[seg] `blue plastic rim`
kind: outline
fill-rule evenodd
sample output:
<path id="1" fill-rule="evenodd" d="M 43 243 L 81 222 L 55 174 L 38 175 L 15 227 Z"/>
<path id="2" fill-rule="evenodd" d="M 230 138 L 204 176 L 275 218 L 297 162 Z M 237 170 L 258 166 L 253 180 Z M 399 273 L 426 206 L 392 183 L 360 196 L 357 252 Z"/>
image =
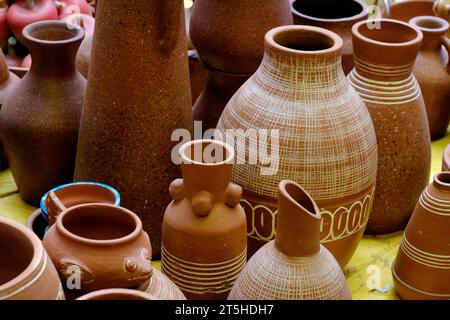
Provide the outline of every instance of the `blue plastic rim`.
<path id="1" fill-rule="evenodd" d="M 114 205 L 119 207 L 120 203 L 120 195 L 118 191 L 112 187 L 108 185 L 102 183 L 92 182 L 73 182 L 75 183 L 70 183 L 62 185 L 59 186 L 52 189 L 46 193 L 44 195 L 41 199 L 40 202 L 40 208 L 45 219 L 48 223 L 48 212 L 44 205 L 45 201 L 45 200 L 50 192 L 55 192 L 60 189 L 76 185 L 94 185 L 102 187 L 109 190 L 114 194 L 115 200 Z"/>

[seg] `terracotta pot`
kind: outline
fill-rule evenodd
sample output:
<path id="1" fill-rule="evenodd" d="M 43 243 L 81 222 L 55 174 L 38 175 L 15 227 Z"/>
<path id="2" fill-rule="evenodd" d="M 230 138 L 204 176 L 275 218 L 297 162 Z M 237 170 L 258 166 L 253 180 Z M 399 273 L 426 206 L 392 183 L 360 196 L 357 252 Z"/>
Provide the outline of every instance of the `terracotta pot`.
<path id="1" fill-rule="evenodd" d="M 122 289 L 116 288 L 118 289 L 106 289 L 92 292 L 81 297 L 76 300 L 158 300 L 157 298 L 147 293 L 135 290 L 126 289 Z"/>
<path id="2" fill-rule="evenodd" d="M 123 205 L 138 214 L 151 238 L 154 245 L 154 257 L 160 255 L 161 231 L 164 208 L 170 201 L 170 197 L 165 190 L 172 180 L 179 175 L 179 169 L 171 162 L 171 152 L 176 143 L 171 141 L 173 130 L 183 128 L 192 129 L 192 106 L 190 93 L 186 35 L 184 17 L 183 1 L 130 0 L 125 2 L 117 1 L 103 1 L 97 4 L 96 19 L 96 29 L 93 41 L 93 53 L 90 66 L 88 90 L 81 123 L 75 177 L 76 181 L 96 181 L 112 185 L 121 193 Z"/>
<path id="3" fill-rule="evenodd" d="M 409 22 L 413 18 L 419 16 L 430 16 L 434 15 L 433 6 L 436 0 L 409 0 L 407 1 L 398 1 L 393 4 L 391 4 L 388 8 L 384 7 L 382 14 L 383 18 L 388 18 L 405 22 Z"/>
<path id="4" fill-rule="evenodd" d="M 297 0 L 292 2 L 292 11 L 294 19 L 294 23 L 298 25 L 310 25 L 327 29 L 336 33 L 343 38 L 342 61 L 342 66 L 346 75 L 354 68 L 352 37 L 351 29 L 354 23 L 368 19 L 368 6 L 361 0 L 346 0 L 342 1 L 328 0 Z"/>
<path id="5" fill-rule="evenodd" d="M 80 28 L 76 27 L 68 29 L 66 23 L 59 21 L 45 21 L 31 24 L 24 28 L 25 43 L 31 52 L 33 59 L 33 64 L 29 73 L 12 89 L 10 94 L 3 104 L 0 114 L 0 127 L 5 149 L 10 165 L 13 176 L 23 200 L 32 205 L 38 206 L 40 199 L 44 193 L 55 187 L 72 181 L 74 171 L 79 122 L 86 86 L 86 80 L 75 70 L 75 56 L 85 32 Z"/>
<path id="6" fill-rule="evenodd" d="M 151 247 L 148 235 L 143 231 L 141 222 L 135 214 L 127 209 L 107 204 L 83 204 L 69 208 L 60 214 L 55 225 L 50 228 L 43 241 L 44 245 L 56 267 L 62 280 L 66 284 L 66 288 L 73 291 L 86 293 L 107 288 L 131 288 L 147 281 L 151 276 L 152 271 L 151 260 Z M 79 287 L 73 279 L 74 274 L 79 275 Z"/>
<path id="7" fill-rule="evenodd" d="M 30 215 L 26 222 L 26 227 L 33 231 L 36 236 L 41 240 L 43 239 L 48 229 L 48 223 L 42 214 L 42 212 L 39 208 Z"/>
<path id="8" fill-rule="evenodd" d="M 350 81 L 365 102 L 370 112 L 377 136 L 379 161 L 378 166 L 376 194 L 370 219 L 366 231 L 372 234 L 383 234 L 398 231 L 405 227 L 421 193 L 429 181 L 431 156 L 431 147 L 429 129 L 424 102 L 419 85 L 412 73 L 423 37 L 420 30 L 400 21 L 384 19 L 369 23 L 361 22 L 353 26 L 353 40 L 356 66 L 349 76 Z M 373 30 L 373 23 L 379 23 L 379 28 Z"/>
<path id="9" fill-rule="evenodd" d="M 233 300 L 351 300 L 351 294 L 342 271 L 338 263 L 331 253 L 320 243 L 320 235 L 321 215 L 320 210 L 308 193 L 299 185 L 292 181 L 285 180 L 280 183 L 278 201 L 278 220 L 276 237 L 257 251 L 247 264 L 234 285 L 228 299 Z"/>
<path id="10" fill-rule="evenodd" d="M 405 231 L 397 256 L 392 269 L 395 287 L 398 294 L 402 299 L 441 299 L 450 300 L 450 294 L 450 240 L 448 233 L 450 226 L 450 172 L 443 172 L 436 175 L 433 181 L 423 192 Z"/>
<path id="11" fill-rule="evenodd" d="M 168 206 L 164 216 L 162 236 L 162 250 L 161 269 L 183 292 L 188 299 L 210 300 L 215 299 L 225 299 L 228 295 L 235 280 L 246 263 L 246 221 L 245 214 L 239 203 L 243 190 L 238 186 L 230 183 L 234 158 L 234 152 L 231 147 L 222 142 L 210 140 L 196 140 L 185 144 L 180 148 L 181 166 L 183 179 L 174 180 L 170 186 L 169 190 L 173 200 Z"/>
<path id="12" fill-rule="evenodd" d="M 377 161 L 377 143 L 371 119 L 363 102 L 350 86 L 342 70 L 341 61 L 342 40 L 337 34 L 321 28 L 306 26 L 277 27 L 266 34 L 265 41 L 266 53 L 260 68 L 238 91 L 229 102 L 219 122 L 218 128 L 223 132 L 228 129 L 242 129 L 247 136 L 248 147 L 240 146 L 236 148 L 237 158 L 250 159 L 261 153 L 260 140 L 269 144 L 272 151 L 265 149 L 268 154 L 272 154 L 270 164 L 263 158 L 235 165 L 232 181 L 244 187 L 244 194 L 242 203 L 247 215 L 250 254 L 275 237 L 277 205 L 277 193 L 279 181 L 289 178 L 302 184 L 317 202 L 322 213 L 322 243 L 331 251 L 343 267 L 348 262 L 362 237 L 369 214 L 374 193 Z M 267 135 L 250 134 L 252 130 L 267 129 Z"/>
<path id="13" fill-rule="evenodd" d="M 153 269 L 153 273 L 151 278 L 148 282 L 143 285 L 141 285 L 138 289 L 146 292 L 153 295 L 160 300 L 186 300 L 186 298 L 181 291 L 170 279 L 157 269 Z"/>
<path id="14" fill-rule="evenodd" d="M 412 19 L 410 23 L 422 31 L 424 38 L 422 43 L 422 47 L 419 53 L 414 71 L 415 78 L 416 77 L 422 91 L 425 103 L 430 130 L 431 139 L 435 140 L 443 137 L 447 130 L 450 116 L 450 84 L 449 67 L 448 63 L 449 59 L 450 41 L 445 35 L 449 29 L 449 23 L 443 19 L 430 16 L 420 16 Z"/>
<path id="15" fill-rule="evenodd" d="M 48 256 L 41 242 L 33 232 L 24 226 L 0 216 L 0 300 L 8 299 L 15 300 L 60 300 L 64 299 L 64 295 L 58 275 L 52 262 Z"/>
<path id="16" fill-rule="evenodd" d="M 192 102 L 193 106 L 201 94 L 205 88 L 208 80 L 209 75 L 207 71 L 201 62 L 196 50 L 188 50 L 189 62 L 190 82 L 191 88 Z"/>
<path id="17" fill-rule="evenodd" d="M 442 165 L 442 171 L 450 171 L 450 143 L 445 149 L 443 154 Z"/>
<path id="18" fill-rule="evenodd" d="M 46 217 L 51 227 L 56 221 L 59 214 L 67 208 L 81 204 L 92 203 L 107 203 L 116 206 L 120 206 L 120 195 L 117 190 L 107 185 L 93 182 L 78 182 L 59 186 L 47 192 L 40 200 L 40 207 L 44 216 Z"/>
<path id="19" fill-rule="evenodd" d="M 89 69 L 91 52 L 92 48 L 93 35 L 89 35 L 91 36 L 86 36 L 81 45 L 78 51 L 76 58 L 76 66 L 79 72 L 87 79 L 88 77 L 88 73 Z"/>

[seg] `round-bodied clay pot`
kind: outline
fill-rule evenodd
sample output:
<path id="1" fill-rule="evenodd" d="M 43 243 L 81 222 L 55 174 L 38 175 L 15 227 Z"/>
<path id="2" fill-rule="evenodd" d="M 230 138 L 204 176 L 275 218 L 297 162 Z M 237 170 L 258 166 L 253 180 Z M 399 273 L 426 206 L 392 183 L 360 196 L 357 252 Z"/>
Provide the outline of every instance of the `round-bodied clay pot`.
<path id="1" fill-rule="evenodd" d="M 41 242 L 33 232 L 24 226 L 0 216 L 0 300 L 60 300 L 64 299 L 64 293 L 58 275 L 54 266 L 47 254 Z"/>
<path id="2" fill-rule="evenodd" d="M 120 206 L 120 195 L 117 190 L 107 185 L 93 182 L 76 182 L 56 187 L 48 192 L 41 198 L 40 205 L 40 209 L 51 227 L 56 221 L 59 214 L 67 208 L 86 203 L 108 203 L 116 206 Z"/>
<path id="3" fill-rule="evenodd" d="M 450 171 L 450 143 L 445 149 L 443 154 L 442 163 L 442 171 Z"/>
<path id="4" fill-rule="evenodd" d="M 84 40 L 83 40 L 77 53 L 76 60 L 76 66 L 79 72 L 87 79 L 89 70 L 91 52 L 92 48 L 93 35 L 88 35 L 90 36 L 86 36 Z"/>
<path id="5" fill-rule="evenodd" d="M 292 11 L 294 19 L 294 23 L 298 25 L 310 25 L 327 29 L 336 33 L 343 38 L 342 61 L 342 66 L 346 75 L 354 68 L 352 37 L 351 29 L 354 23 L 367 19 L 368 15 L 368 6 L 363 0 L 342 0 L 338 1 L 332 0 L 297 0 L 292 2 Z"/>
<path id="6" fill-rule="evenodd" d="M 25 45 L 30 49 L 33 60 L 32 67 L 25 77 L 14 87 L 4 103 L 0 112 L 0 129 L 5 149 L 14 179 L 18 187 L 22 199 L 31 205 L 38 206 L 40 199 L 45 192 L 59 185 L 67 183 L 73 180 L 80 117 L 86 89 L 86 81 L 75 68 L 75 55 L 84 36 L 84 31 L 78 27 L 68 28 L 66 23 L 59 21 L 43 21 L 28 25 L 24 30 Z"/>
<path id="7" fill-rule="evenodd" d="M 409 22 L 413 18 L 419 16 L 430 16 L 434 15 L 433 7 L 435 3 L 435 0 L 409 0 L 407 1 L 397 1 L 394 3 L 383 7 L 382 14 L 383 18 L 387 18 L 401 21 L 405 22 Z"/>
<path id="8" fill-rule="evenodd" d="M 146 283 L 138 288 L 138 289 L 146 292 L 154 296 L 160 300 L 186 300 L 186 298 L 179 288 L 166 276 L 160 271 L 154 268 L 151 279 Z"/>
<path id="9" fill-rule="evenodd" d="M 106 289 L 92 292 L 81 297 L 76 300 L 158 300 L 157 298 L 147 293 L 141 291 L 126 289 L 114 288 L 116 289 Z"/>
<path id="10" fill-rule="evenodd" d="M 350 260 L 364 232 L 374 195 L 377 161 L 377 145 L 375 133 L 370 116 L 362 100 L 351 87 L 341 67 L 341 53 L 343 42 L 338 35 L 325 29 L 309 26 L 289 26 L 276 28 L 267 33 L 265 39 L 266 52 L 261 67 L 238 91 L 229 102 L 219 122 L 218 128 L 224 133 L 230 129 L 241 129 L 233 133 L 247 137 L 248 145 L 235 143 L 236 157 L 249 160 L 234 166 L 233 181 L 243 187 L 244 193 L 242 204 L 247 214 L 248 237 L 250 254 L 275 237 L 278 185 L 281 180 L 290 179 L 302 184 L 317 202 L 322 214 L 321 241 L 334 255 L 342 267 Z"/>
<path id="11" fill-rule="evenodd" d="M 433 181 L 423 192 L 407 226 L 398 252 L 392 270 L 396 290 L 400 298 L 410 300 L 439 299 L 450 300 L 450 239 L 449 235 L 450 225 L 450 172 L 443 172 L 436 175 Z"/>
<path id="12" fill-rule="evenodd" d="M 139 285 L 150 279 L 152 271 L 151 260 L 151 247 L 148 235 L 143 231 L 140 219 L 132 212 L 124 208 L 108 204 L 83 204 L 69 208 L 60 214 L 55 225 L 50 228 L 43 241 L 44 245 L 56 267 L 62 280 L 69 291 L 86 293 L 107 288 L 131 288 Z"/>
<path id="13" fill-rule="evenodd" d="M 342 271 L 338 263 L 331 253 L 320 243 L 320 235 L 321 215 L 320 210 L 309 194 L 299 185 L 292 181 L 285 180 L 279 184 L 277 230 L 275 239 L 265 245 L 257 251 L 247 264 L 234 285 L 228 299 L 233 300 L 351 300 L 351 294 Z"/>
<path id="14" fill-rule="evenodd" d="M 398 231 L 405 227 L 421 193 L 429 181 L 431 158 L 431 145 L 429 129 L 424 101 L 418 82 L 412 73 L 423 37 L 421 31 L 406 23 L 394 20 L 384 19 L 375 21 L 356 23 L 353 28 L 353 40 L 356 66 L 349 76 L 350 81 L 365 102 L 373 120 L 378 142 L 378 164 L 376 193 L 370 218 L 366 232 L 373 234 L 383 234 Z M 373 23 L 379 23 L 379 28 L 373 28 Z"/>
<path id="15" fill-rule="evenodd" d="M 435 140 L 443 137 L 447 130 L 450 116 L 450 76 L 449 72 L 450 68 L 449 63 L 450 41 L 445 35 L 449 29 L 449 23 L 443 19 L 431 16 L 420 16 L 412 19 L 409 23 L 421 30 L 424 36 L 421 49 L 419 53 L 414 71 L 414 74 L 420 86 L 424 98 L 430 130 L 431 139 Z"/>
<path id="16" fill-rule="evenodd" d="M 167 208 L 164 218 L 162 236 L 162 250 L 161 269 L 183 292 L 188 299 L 200 299 L 204 300 L 225 299 L 228 295 L 235 280 L 245 264 L 247 256 L 246 245 L 246 220 L 244 210 L 239 204 L 243 190 L 238 186 L 230 183 L 234 158 L 234 152 L 232 148 L 224 143 L 212 140 L 196 140 L 184 144 L 180 149 L 182 175 L 184 179 L 176 179 L 170 186 L 169 190 L 173 200 Z"/>
<path id="17" fill-rule="evenodd" d="M 33 231 L 36 235 L 41 241 L 43 239 L 48 229 L 48 222 L 44 217 L 42 213 L 41 209 L 37 209 L 30 215 L 26 222 L 26 227 Z"/>

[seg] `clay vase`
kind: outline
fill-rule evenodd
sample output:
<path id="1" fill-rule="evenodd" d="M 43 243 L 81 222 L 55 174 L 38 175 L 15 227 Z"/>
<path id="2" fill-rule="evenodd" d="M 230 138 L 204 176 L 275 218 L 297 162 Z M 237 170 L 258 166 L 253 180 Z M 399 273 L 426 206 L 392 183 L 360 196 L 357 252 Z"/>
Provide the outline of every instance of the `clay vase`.
<path id="1" fill-rule="evenodd" d="M 420 16 L 412 19 L 409 23 L 420 29 L 423 34 L 423 40 L 421 49 L 419 53 L 414 71 L 414 74 L 421 88 L 426 108 L 431 138 L 433 140 L 443 137 L 447 130 L 450 116 L 450 76 L 449 72 L 450 68 L 449 63 L 450 41 L 445 35 L 449 29 L 449 22 L 440 18 L 429 16 Z"/>
<path id="2" fill-rule="evenodd" d="M 86 101 L 81 121 L 75 176 L 75 181 L 96 181 L 114 186 L 122 195 L 122 205 L 137 213 L 143 222 L 144 228 L 149 234 L 154 245 L 154 257 L 160 256 L 161 228 L 165 206 L 170 202 L 170 197 L 165 190 L 172 180 L 179 176 L 179 169 L 171 162 L 171 152 L 176 143 L 170 140 L 174 129 L 192 129 L 192 107 L 189 83 L 189 75 L 183 1 L 131 0 L 126 2 L 118 1 L 102 1 L 97 4 L 96 13 L 96 27 L 94 35 Z"/>
<path id="3" fill-rule="evenodd" d="M 8 97 L 4 102 L 0 114 L 0 129 L 5 149 L 13 176 L 23 200 L 31 205 L 38 206 L 40 199 L 45 192 L 59 185 L 71 182 L 73 178 L 80 116 L 86 88 L 86 81 L 75 68 L 75 55 L 84 36 L 84 31 L 78 27 L 68 28 L 66 22 L 56 21 L 43 21 L 28 25 L 23 31 L 25 43 L 31 53 L 33 60 L 32 67 L 25 77 L 12 89 Z"/>
<path id="4" fill-rule="evenodd" d="M 235 148 L 238 159 L 250 159 L 234 166 L 233 181 L 245 189 L 242 204 L 247 215 L 248 237 L 250 255 L 275 236 L 278 185 L 281 180 L 290 179 L 302 184 L 317 202 L 322 214 L 321 241 L 334 255 L 342 267 L 346 265 L 356 248 L 363 234 L 369 215 L 374 193 L 377 161 L 377 144 L 373 125 L 365 105 L 346 79 L 341 66 L 342 39 L 335 33 L 321 28 L 306 26 L 289 26 L 276 28 L 267 33 L 265 39 L 266 53 L 260 68 L 238 91 L 227 105 L 218 125 L 222 134 L 231 129 L 240 129 L 242 133 L 234 131 L 239 136 L 245 136 L 249 146 L 237 143 Z"/>
<path id="5" fill-rule="evenodd" d="M 410 0 L 406 1 L 397 1 L 389 6 L 383 8 L 382 13 L 383 18 L 388 18 L 405 22 L 409 22 L 413 18 L 419 16 L 430 16 L 434 15 L 433 7 L 435 3 L 435 0 Z"/>
<path id="6" fill-rule="evenodd" d="M 263 42 L 264 34 L 272 28 L 283 25 L 289 25 L 293 23 L 289 0 L 229 0 L 225 1 L 207 0 L 196 0 L 192 9 L 190 25 L 190 38 L 206 68 L 210 73 L 210 78 L 205 90 L 196 102 L 193 111 L 195 121 L 202 121 L 202 126 L 204 131 L 215 128 L 225 105 L 237 90 L 257 69 L 261 62 L 264 53 Z"/>
<path id="7" fill-rule="evenodd" d="M 233 300 L 351 300 L 351 295 L 343 273 L 338 263 L 331 253 L 320 243 L 320 235 L 321 215 L 320 210 L 309 194 L 299 185 L 292 181 L 285 180 L 279 183 L 278 202 L 278 221 L 275 239 L 266 244 L 256 252 L 254 256 L 250 259 L 234 285 L 228 299 Z"/>
<path id="8" fill-rule="evenodd" d="M 83 204 L 69 208 L 60 214 L 55 225 L 51 227 L 44 238 L 43 243 L 58 271 L 60 278 L 68 290 L 75 293 L 81 292 L 86 293 L 98 290 L 112 288 L 130 288 L 141 285 L 150 279 L 152 271 L 151 258 L 151 247 L 148 235 L 143 231 L 140 219 L 132 212 L 124 208 L 106 204 Z M 74 275 L 78 275 L 78 282 L 74 279 Z"/>
<path id="9" fill-rule="evenodd" d="M 376 194 L 367 230 L 371 234 L 385 234 L 401 230 L 405 227 L 421 193 L 429 181 L 431 156 L 431 142 L 425 106 L 419 84 L 412 73 L 423 37 L 420 30 L 403 22 L 386 19 L 355 24 L 353 28 L 353 40 L 356 66 L 349 76 L 350 82 L 365 102 L 373 120 L 378 142 L 378 164 Z M 379 23 L 379 28 L 373 29 L 373 23 Z"/>
<path id="10" fill-rule="evenodd" d="M 33 232 L 24 226 L 6 218 L 0 217 L 0 300 L 64 300 L 64 293 L 58 275 L 54 266 L 47 254 L 41 242 Z"/>
<path id="11" fill-rule="evenodd" d="M 449 235 L 450 223 L 450 172 L 443 172 L 436 175 L 432 183 L 428 185 L 422 194 L 407 226 L 392 269 L 395 288 L 400 298 L 410 300 L 441 299 L 450 300 L 450 239 Z"/>
<path id="12" fill-rule="evenodd" d="M 76 66 L 79 72 L 87 79 L 89 70 L 91 52 L 92 48 L 93 35 L 88 35 L 90 36 L 86 36 L 84 40 L 83 40 L 77 53 L 76 60 Z"/>
<path id="13" fill-rule="evenodd" d="M 450 171 L 450 143 L 445 149 L 443 154 L 442 163 L 442 171 Z"/>
<path id="14" fill-rule="evenodd" d="M 186 300 L 186 298 L 178 287 L 166 276 L 160 271 L 154 268 L 153 273 L 151 278 L 148 282 L 143 285 L 141 285 L 138 289 L 146 292 L 154 296 L 160 300 Z"/>
<path id="15" fill-rule="evenodd" d="M 170 186 L 169 190 L 173 200 L 168 206 L 164 216 L 162 236 L 162 250 L 161 269 L 183 292 L 188 299 L 214 300 L 226 299 L 236 278 L 246 263 L 246 221 L 245 214 L 239 203 L 243 190 L 238 186 L 230 183 L 234 158 L 234 152 L 232 148 L 224 143 L 212 140 L 196 140 L 185 144 L 180 148 L 181 166 L 183 179 L 174 180 Z"/>
<path id="16" fill-rule="evenodd" d="M 106 289 L 97 291 L 84 295 L 76 300 L 136 300 L 158 300 L 157 298 L 147 293 L 135 290 L 114 288 L 116 289 Z"/>
<path id="17" fill-rule="evenodd" d="M 292 11 L 294 19 L 294 23 L 298 25 L 309 25 L 324 28 L 334 32 L 343 38 L 342 61 L 342 66 L 345 74 L 348 74 L 354 67 L 352 39 L 351 29 L 354 23 L 368 19 L 368 6 L 363 0 L 342 0 L 338 1 L 332 0 L 296 0 L 292 2 Z"/>

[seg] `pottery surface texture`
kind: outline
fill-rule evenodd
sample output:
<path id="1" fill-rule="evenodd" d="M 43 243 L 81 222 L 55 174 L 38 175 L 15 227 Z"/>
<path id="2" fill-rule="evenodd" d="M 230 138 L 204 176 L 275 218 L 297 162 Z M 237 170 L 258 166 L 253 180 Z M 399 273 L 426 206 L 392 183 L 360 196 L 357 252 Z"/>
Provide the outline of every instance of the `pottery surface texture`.
<path id="1" fill-rule="evenodd" d="M 73 180 L 80 117 L 86 89 L 86 81 L 75 68 L 75 56 L 84 36 L 84 31 L 78 27 L 68 28 L 66 23 L 58 21 L 45 21 L 34 23 L 25 27 L 24 31 L 25 44 L 30 51 L 33 59 L 32 67 L 25 77 L 11 90 L 10 94 L 3 104 L 0 114 L 0 128 L 5 150 L 13 176 L 23 200 L 31 205 L 38 206 L 40 199 L 45 192 L 59 185 L 67 183 Z"/>
<path id="2" fill-rule="evenodd" d="M 411 20 L 410 23 L 422 31 L 424 37 L 421 49 L 418 56 L 414 70 L 414 74 L 420 86 L 424 98 L 430 130 L 431 139 L 435 140 L 443 137 L 446 132 L 448 126 L 450 114 L 450 85 L 449 60 L 450 40 L 445 36 L 449 28 L 449 22 L 440 18 L 429 16 L 419 16 Z"/>
<path id="3" fill-rule="evenodd" d="M 221 142 L 215 142 L 211 140 L 197 140 L 184 144 L 180 149 L 182 174 L 183 178 L 175 180 L 170 186 L 169 190 L 173 200 L 169 205 L 165 213 L 162 236 L 162 271 L 181 289 L 188 299 L 225 299 L 228 295 L 235 280 L 245 264 L 247 256 L 246 245 L 246 220 L 244 210 L 239 204 L 243 190 L 230 182 L 234 158 L 233 148 Z"/>
<path id="4" fill-rule="evenodd" d="M 66 289 L 86 293 L 98 290 L 112 288 L 131 288 L 142 284 L 149 280 L 153 270 L 151 264 L 151 247 L 148 235 L 143 231 L 141 222 L 137 216 L 127 209 L 107 204 L 82 204 L 68 209 L 60 214 L 55 225 L 50 228 L 43 241 L 44 245 L 56 267 L 61 279 L 66 284 Z M 80 278 L 78 287 L 69 280 L 76 272 Z"/>
<path id="5" fill-rule="evenodd" d="M 86 101 L 83 111 L 81 122 L 75 176 L 75 181 L 96 181 L 113 186 L 121 193 L 123 206 L 137 213 L 143 222 L 144 228 L 149 234 L 154 246 L 154 255 L 159 257 L 160 251 L 162 221 L 165 208 L 170 201 L 170 197 L 166 191 L 169 183 L 179 175 L 179 170 L 171 159 L 171 151 L 176 144 L 170 140 L 174 129 L 192 129 L 192 107 L 190 89 L 183 1 L 131 0 L 124 3 L 120 1 L 103 1 L 98 3 L 96 11 L 96 27 L 94 35 Z"/>
<path id="6" fill-rule="evenodd" d="M 360 0 L 342 0 L 338 1 L 332 0 L 297 0 L 292 2 L 292 11 L 294 19 L 294 23 L 298 25 L 309 25 L 324 28 L 334 32 L 343 38 L 342 61 L 342 66 L 345 74 L 347 74 L 354 68 L 352 36 L 351 29 L 354 23 L 368 19 L 368 7 L 364 1 Z"/>
<path id="7" fill-rule="evenodd" d="M 450 172 L 443 172 L 434 176 L 434 181 L 424 190 L 413 213 L 406 229 L 392 269 L 394 282 L 397 293 L 403 299 L 413 300 L 420 299 L 439 299 L 450 300 L 450 294 L 450 240 Z"/>
<path id="8" fill-rule="evenodd" d="M 276 28 L 268 32 L 265 39 L 266 53 L 260 68 L 239 90 L 229 102 L 219 122 L 218 128 L 224 133 L 229 129 L 241 129 L 246 135 L 248 144 L 235 143 L 236 156 L 245 159 L 255 158 L 261 150 L 257 147 L 260 140 L 268 145 L 264 152 L 273 156 L 275 151 L 279 153 L 275 162 L 268 165 L 259 160 L 235 165 L 233 175 L 233 182 L 243 187 L 244 195 L 241 203 L 246 212 L 250 255 L 267 242 L 274 239 L 277 209 L 277 194 L 278 184 L 281 180 L 290 179 L 302 184 L 315 200 L 322 212 L 321 242 L 331 251 L 343 267 L 348 262 L 362 237 L 368 218 L 374 194 L 377 160 L 377 144 L 373 125 L 365 105 L 347 81 L 341 66 L 342 39 L 332 31 L 310 26 L 290 26 Z M 258 137 L 258 129 L 268 130 L 265 136 Z M 252 130 L 257 134 L 248 134 Z"/>
<path id="9" fill-rule="evenodd" d="M 135 290 L 115 288 L 113 289 L 106 289 L 92 292 L 81 297 L 76 300 L 123 300 L 121 301 L 130 300 L 158 300 L 157 298 L 147 293 Z"/>
<path id="10" fill-rule="evenodd" d="M 353 38 L 356 68 L 349 75 L 350 81 L 368 107 L 376 132 L 378 144 L 378 165 L 376 195 L 367 229 L 367 233 L 380 234 L 395 232 L 405 227 L 421 193 L 429 181 L 431 158 L 431 143 L 425 105 L 418 82 L 412 73 L 422 40 L 422 33 L 418 29 L 399 21 L 384 19 L 377 21 L 381 26 L 377 29 L 370 28 L 374 23 L 359 22 L 353 28 Z"/>
<path id="11" fill-rule="evenodd" d="M 450 145 L 447 145 L 447 146 L 444 151 L 442 161 L 442 171 L 449 171 L 450 169 Z"/>
<path id="12" fill-rule="evenodd" d="M 351 295 L 343 273 L 338 263 L 331 253 L 320 243 L 320 235 L 321 215 L 320 210 L 308 193 L 299 185 L 292 181 L 285 180 L 280 183 L 278 201 L 278 220 L 276 237 L 257 251 L 247 264 L 237 280 L 228 298 L 232 300 L 351 300 Z"/>
<path id="13" fill-rule="evenodd" d="M 147 283 L 143 286 L 139 287 L 139 290 L 143 289 L 142 290 L 154 296 L 160 300 L 186 300 L 186 298 L 179 288 L 165 275 L 160 271 L 156 269 L 153 269 L 153 273 L 149 283 Z"/>
<path id="14" fill-rule="evenodd" d="M 64 300 L 64 292 L 56 270 L 38 237 L 29 229 L 11 220 L 0 217 L 0 300 Z"/>

